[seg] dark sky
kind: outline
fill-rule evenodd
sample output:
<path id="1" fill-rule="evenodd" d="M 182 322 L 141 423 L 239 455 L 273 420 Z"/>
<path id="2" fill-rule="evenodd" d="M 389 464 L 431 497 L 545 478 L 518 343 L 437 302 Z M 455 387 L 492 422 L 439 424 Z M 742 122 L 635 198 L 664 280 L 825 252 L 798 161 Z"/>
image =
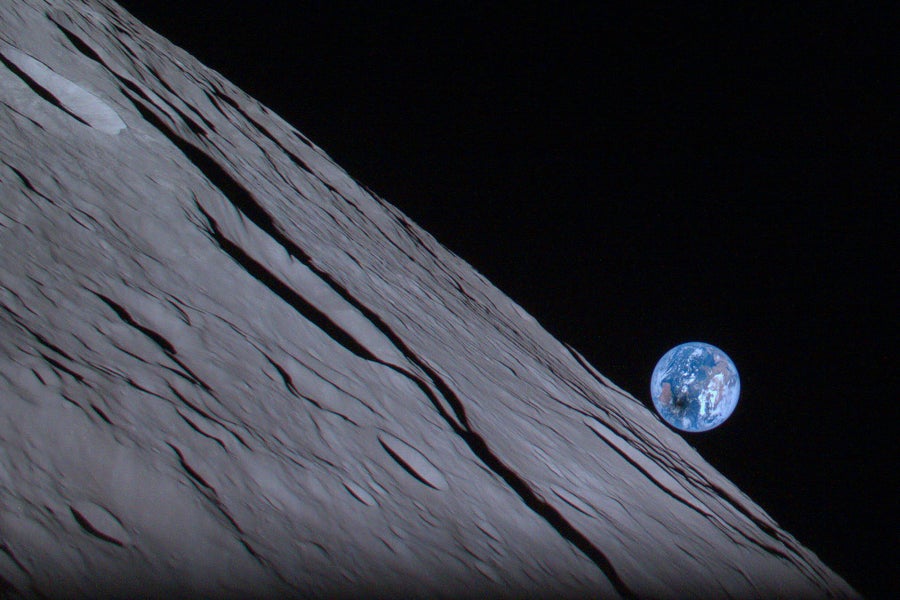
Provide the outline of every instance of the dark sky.
<path id="1" fill-rule="evenodd" d="M 578 348 L 605 374 L 649 404 L 649 374 L 660 355 L 681 341 L 704 340 L 725 350 L 737 364 L 742 378 L 742 401 L 726 425 L 705 434 L 684 434 L 690 444 L 863 594 L 898 596 L 894 559 L 898 556 L 896 432 L 889 405 L 898 401 L 896 368 L 898 185 L 889 178 L 900 157 L 888 131 L 898 127 L 893 90 L 898 46 L 887 15 L 862 17 L 854 12 L 747 9 L 620 11 L 585 3 L 579 8 L 498 10 L 473 2 L 407 3 L 393 9 L 374 2 L 159 1 L 122 3 L 144 21 L 272 108 L 323 148 L 355 178 L 395 204 L 534 315 L 552 334 Z"/>

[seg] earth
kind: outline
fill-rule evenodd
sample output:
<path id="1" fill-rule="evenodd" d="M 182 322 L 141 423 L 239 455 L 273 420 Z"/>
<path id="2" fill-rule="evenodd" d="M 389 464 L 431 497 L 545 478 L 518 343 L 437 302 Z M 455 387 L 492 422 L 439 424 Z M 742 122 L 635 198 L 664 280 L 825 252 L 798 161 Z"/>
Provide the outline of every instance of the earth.
<path id="1" fill-rule="evenodd" d="M 665 421 L 677 429 L 689 432 L 700 432 L 712 429 L 722 424 L 733 412 L 737 404 L 740 392 L 740 382 L 737 370 L 731 359 L 720 348 L 701 342 L 688 342 L 672 348 L 658 361 L 651 378 L 651 396 L 656 410 Z"/>

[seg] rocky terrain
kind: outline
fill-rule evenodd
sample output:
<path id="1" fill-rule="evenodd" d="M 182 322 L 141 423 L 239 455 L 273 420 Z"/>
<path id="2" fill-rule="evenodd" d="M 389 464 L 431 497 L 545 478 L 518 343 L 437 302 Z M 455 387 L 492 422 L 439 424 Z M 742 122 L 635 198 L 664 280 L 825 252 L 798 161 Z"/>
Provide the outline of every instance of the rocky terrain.
<path id="1" fill-rule="evenodd" d="M 855 592 L 633 397 L 619 389 L 470 267 L 382 199 L 365 190 L 308 139 L 233 85 L 136 21 L 111 1 L 11 0 L 0 7 L 0 589 L 5 597 L 324 597 L 363 593 L 383 596 L 806 597 L 855 597 Z"/>

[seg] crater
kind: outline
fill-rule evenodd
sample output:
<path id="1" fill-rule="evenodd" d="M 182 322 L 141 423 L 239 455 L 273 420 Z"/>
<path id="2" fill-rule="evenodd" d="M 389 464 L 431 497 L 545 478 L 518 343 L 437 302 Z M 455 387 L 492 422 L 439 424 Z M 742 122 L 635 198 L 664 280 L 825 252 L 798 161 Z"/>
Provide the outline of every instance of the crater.
<path id="1" fill-rule="evenodd" d="M 70 80 L 58 74 L 45 64 L 10 46 L 0 47 L 0 61 L 36 94 L 80 122 L 106 134 L 114 135 L 126 128 L 125 123 L 114 109 L 97 96 Z"/>

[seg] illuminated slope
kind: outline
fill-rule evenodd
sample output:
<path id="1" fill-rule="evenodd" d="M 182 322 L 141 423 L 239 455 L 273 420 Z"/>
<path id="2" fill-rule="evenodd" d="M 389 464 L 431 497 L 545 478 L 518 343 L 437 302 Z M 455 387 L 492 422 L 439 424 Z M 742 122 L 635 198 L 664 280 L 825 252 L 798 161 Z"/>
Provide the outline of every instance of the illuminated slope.
<path id="1" fill-rule="evenodd" d="M 338 593 L 431 596 L 521 595 L 657 597 L 855 597 L 848 586 L 632 397 L 615 387 L 476 272 L 384 201 L 359 186 L 303 135 L 217 75 L 107 2 L 12 0 L 0 6 L 0 520 L 0 588 L 10 595 L 206 595 L 214 597 L 333 596 Z"/>

